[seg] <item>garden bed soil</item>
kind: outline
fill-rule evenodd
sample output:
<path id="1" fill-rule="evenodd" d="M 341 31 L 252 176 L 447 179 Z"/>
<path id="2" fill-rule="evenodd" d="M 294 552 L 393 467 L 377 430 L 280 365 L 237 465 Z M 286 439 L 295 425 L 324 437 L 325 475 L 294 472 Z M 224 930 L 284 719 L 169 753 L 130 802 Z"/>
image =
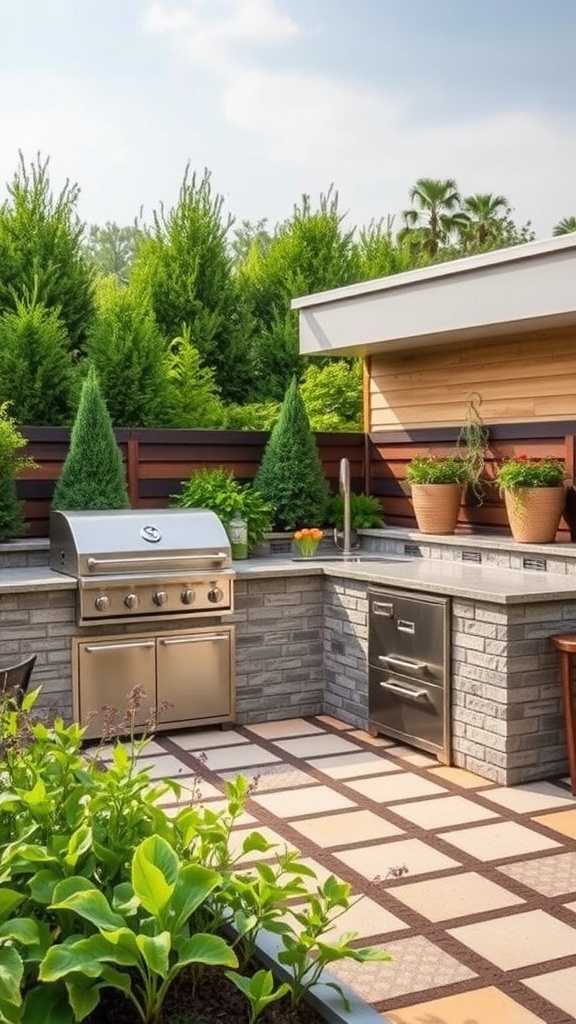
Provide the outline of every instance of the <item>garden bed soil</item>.
<path id="1" fill-rule="evenodd" d="M 175 981 L 168 994 L 162 1018 L 162 1024 L 235 1024 L 249 1024 L 249 1003 L 234 985 L 226 978 L 221 970 L 206 968 L 199 983 L 195 986 L 192 971 L 184 971 Z M 143 1024 L 134 1007 L 115 990 L 110 989 L 103 992 L 101 1002 L 97 1008 L 86 1020 L 86 1024 Z M 295 1009 L 290 1004 L 290 996 L 286 995 L 277 1002 L 270 1004 L 258 1019 L 259 1024 L 325 1024 L 323 1018 L 305 1003 Z"/>

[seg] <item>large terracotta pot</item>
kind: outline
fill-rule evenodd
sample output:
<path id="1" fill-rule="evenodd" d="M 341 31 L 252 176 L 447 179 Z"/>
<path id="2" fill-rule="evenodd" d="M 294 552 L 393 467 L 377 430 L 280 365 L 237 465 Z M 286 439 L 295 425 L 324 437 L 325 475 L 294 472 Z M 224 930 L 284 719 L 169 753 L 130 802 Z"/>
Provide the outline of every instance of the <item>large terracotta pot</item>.
<path id="1" fill-rule="evenodd" d="M 505 503 L 513 539 L 520 543 L 548 543 L 554 541 L 565 503 L 566 491 L 564 485 L 554 487 L 532 488 L 528 487 L 518 488 L 505 492 Z"/>
<path id="2" fill-rule="evenodd" d="M 454 534 L 458 518 L 463 492 L 463 485 L 456 483 L 448 484 L 411 484 L 412 503 L 420 532 L 428 534 Z"/>

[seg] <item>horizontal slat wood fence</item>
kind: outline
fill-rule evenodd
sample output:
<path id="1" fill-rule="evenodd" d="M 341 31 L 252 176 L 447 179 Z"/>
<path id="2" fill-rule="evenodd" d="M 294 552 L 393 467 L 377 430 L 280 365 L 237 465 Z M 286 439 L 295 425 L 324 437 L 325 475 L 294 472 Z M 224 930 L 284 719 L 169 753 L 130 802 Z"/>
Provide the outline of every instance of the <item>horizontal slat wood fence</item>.
<path id="1" fill-rule="evenodd" d="M 257 472 L 268 436 L 267 432 L 121 429 L 114 432 L 123 455 L 132 507 L 165 507 L 170 504 L 170 496 L 180 491 L 180 483 L 200 468 L 221 466 L 231 470 L 241 483 L 250 482 Z M 317 433 L 316 437 L 325 473 L 333 490 L 337 490 L 339 461 L 344 455 L 350 459 L 353 490 L 376 495 L 381 501 L 386 522 L 390 525 L 415 526 L 408 488 L 404 481 L 407 462 L 417 453 L 445 454 L 453 450 L 459 430 L 451 426 L 371 433 Z M 25 471 L 18 481 L 18 494 L 25 503 L 25 516 L 29 526 L 26 536 L 39 537 L 48 536 L 49 509 L 53 491 L 68 449 L 70 431 L 65 428 L 23 427 L 22 431 L 28 442 L 26 453 L 35 459 L 39 468 Z M 555 456 L 564 461 L 571 481 L 576 478 L 576 420 L 543 423 L 535 422 L 488 426 L 490 445 L 486 461 L 486 479 L 493 479 L 496 465 L 502 459 L 522 452 L 534 457 Z M 505 509 L 495 487 L 487 483 L 482 504 L 478 504 L 473 495 L 466 495 L 459 521 L 459 530 L 469 533 L 509 533 Z M 576 511 L 571 490 L 567 513 L 561 524 L 557 540 L 576 539 Z"/>
<path id="2" fill-rule="evenodd" d="M 240 483 L 250 482 L 258 470 L 268 436 L 268 432 L 136 429 L 119 429 L 114 432 L 123 456 L 132 507 L 167 507 L 171 503 L 170 496 L 179 492 L 181 483 L 200 468 L 223 467 L 232 471 Z M 54 488 L 68 450 L 70 431 L 66 428 L 22 427 L 21 431 L 28 441 L 25 454 L 32 456 L 37 464 L 37 469 L 24 471 L 17 484 L 19 497 L 25 501 L 24 509 L 28 527 L 26 537 L 48 537 L 50 504 Z M 333 489 L 337 489 L 339 461 L 344 455 L 350 459 L 352 486 L 357 491 L 364 489 L 366 476 L 366 441 L 364 433 L 317 433 L 316 438 L 325 474 Z"/>
<path id="3" fill-rule="evenodd" d="M 469 492 L 465 495 L 458 523 L 459 531 L 469 533 L 494 533 L 510 535 L 504 504 L 496 488 L 490 481 L 494 479 L 496 467 L 501 460 L 523 453 L 535 458 L 554 456 L 565 463 L 570 482 L 576 478 L 575 453 L 576 421 L 557 421 L 544 423 L 538 422 L 492 425 L 486 425 L 489 437 L 489 446 L 485 461 L 486 484 L 481 504 Z M 368 473 L 371 493 L 379 497 L 385 511 L 386 522 L 391 525 L 414 527 L 415 521 L 405 478 L 406 465 L 415 454 L 445 455 L 453 451 L 459 431 L 451 426 L 393 431 L 373 432 L 369 438 Z M 570 492 L 565 516 L 561 522 L 557 540 L 576 539 L 576 518 L 572 491 Z"/>

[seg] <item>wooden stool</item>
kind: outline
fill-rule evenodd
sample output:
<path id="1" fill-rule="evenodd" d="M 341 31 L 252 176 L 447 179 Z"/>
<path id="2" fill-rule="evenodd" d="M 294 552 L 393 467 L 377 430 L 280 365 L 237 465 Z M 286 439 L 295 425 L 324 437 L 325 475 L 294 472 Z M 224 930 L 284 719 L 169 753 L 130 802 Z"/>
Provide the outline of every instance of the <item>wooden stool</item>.
<path id="1" fill-rule="evenodd" d="M 576 715 L 574 707 L 574 699 L 572 689 L 572 667 L 571 656 L 576 654 L 576 633 L 570 634 L 560 634 L 551 636 L 550 640 L 559 653 L 560 659 L 560 674 L 568 756 L 572 794 L 576 796 Z"/>

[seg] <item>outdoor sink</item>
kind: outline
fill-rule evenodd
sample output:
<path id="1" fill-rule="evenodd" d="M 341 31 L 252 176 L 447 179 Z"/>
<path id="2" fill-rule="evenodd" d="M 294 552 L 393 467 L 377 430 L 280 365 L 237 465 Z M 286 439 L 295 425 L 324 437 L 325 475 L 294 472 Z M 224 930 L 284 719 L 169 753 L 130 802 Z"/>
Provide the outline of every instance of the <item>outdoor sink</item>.
<path id="1" fill-rule="evenodd" d="M 338 562 L 349 563 L 372 562 L 394 563 L 410 561 L 406 558 L 391 556 L 373 555 L 365 553 L 347 555 L 339 554 L 331 555 L 333 554 L 324 555 L 320 554 L 311 556 L 299 556 L 291 558 L 293 561 L 312 562 L 310 561 L 323 562 Z"/>

